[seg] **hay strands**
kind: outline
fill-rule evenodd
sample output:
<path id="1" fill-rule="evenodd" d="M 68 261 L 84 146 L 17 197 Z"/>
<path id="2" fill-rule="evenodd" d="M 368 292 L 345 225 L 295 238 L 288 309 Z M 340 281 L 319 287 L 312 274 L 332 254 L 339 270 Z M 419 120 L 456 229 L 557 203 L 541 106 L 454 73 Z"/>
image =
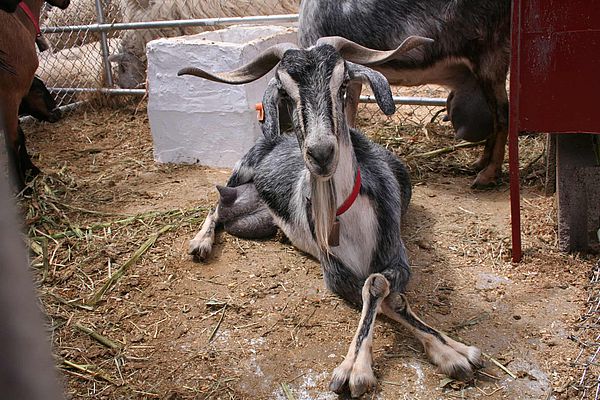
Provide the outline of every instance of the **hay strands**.
<path id="1" fill-rule="evenodd" d="M 281 385 L 282 390 L 285 395 L 287 400 L 295 400 L 295 398 L 288 384 L 282 382 Z"/>
<path id="2" fill-rule="evenodd" d="M 227 302 L 222 308 L 222 312 L 218 322 L 212 331 L 208 339 L 208 342 L 211 342 L 219 328 L 224 318 L 226 309 L 227 307 Z"/>
<path id="3" fill-rule="evenodd" d="M 445 154 L 453 152 L 462 148 L 467 148 L 476 147 L 485 144 L 485 140 L 477 142 L 463 142 L 453 145 L 439 149 L 423 153 L 413 155 L 412 157 L 417 158 L 432 158 L 436 156 Z"/>
<path id="4" fill-rule="evenodd" d="M 85 227 L 76 227 L 70 226 L 70 229 L 64 231 L 51 234 L 44 234 L 41 236 L 34 236 L 29 239 L 38 242 L 49 239 L 61 239 L 71 237 L 76 237 L 81 238 L 85 236 L 84 232 L 91 232 L 101 230 L 116 225 L 124 226 L 143 220 L 161 217 L 171 217 L 182 216 L 188 212 L 178 209 L 161 212 L 154 211 L 135 215 L 114 221 L 92 224 Z M 189 210 L 193 213 L 203 210 L 203 208 Z"/>
<path id="5" fill-rule="evenodd" d="M 506 373 L 514 379 L 517 379 L 517 376 L 511 371 L 501 363 L 489 355 L 484 352 L 480 353 L 488 359 L 495 365 Z"/>
<path id="6" fill-rule="evenodd" d="M 135 264 L 138 260 L 148 249 L 152 247 L 160 235 L 165 233 L 174 227 L 174 225 L 166 225 L 157 232 L 148 238 L 134 253 L 108 280 L 86 303 L 92 306 L 96 306 L 106 292 L 115 285 L 118 281 L 128 270 L 131 266 Z"/>
<path id="7" fill-rule="evenodd" d="M 86 326 L 79 323 L 76 323 L 72 326 L 76 329 L 88 335 L 103 345 L 117 352 L 121 350 L 121 345 L 98 333 L 92 329 Z"/>
<path id="8" fill-rule="evenodd" d="M 100 379 L 110 383 L 116 386 L 121 386 L 121 384 L 115 381 L 95 365 L 89 364 L 83 365 L 64 359 L 62 361 L 63 368 L 77 371 L 79 372 L 74 374 L 88 380 L 88 376 L 80 374 L 83 373 L 89 375 L 91 378 Z"/>

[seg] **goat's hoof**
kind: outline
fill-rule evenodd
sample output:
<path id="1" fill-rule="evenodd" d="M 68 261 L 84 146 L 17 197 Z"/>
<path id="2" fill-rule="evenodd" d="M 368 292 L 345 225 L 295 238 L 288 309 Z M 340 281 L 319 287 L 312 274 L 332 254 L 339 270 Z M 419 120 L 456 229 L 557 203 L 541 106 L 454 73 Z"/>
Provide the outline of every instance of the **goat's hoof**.
<path id="1" fill-rule="evenodd" d="M 482 358 L 482 354 L 480 349 L 474 346 L 468 346 L 468 350 L 467 354 L 464 354 L 473 368 L 478 369 L 482 369 L 485 365 L 485 364 Z"/>
<path id="2" fill-rule="evenodd" d="M 189 246 L 188 254 L 193 256 L 194 261 L 199 262 L 203 262 L 207 259 L 210 254 L 212 247 L 210 244 L 203 240 L 191 240 Z"/>
<path id="3" fill-rule="evenodd" d="M 456 352 L 456 357 L 451 361 L 446 362 L 438 365 L 439 372 L 452 378 L 464 382 L 468 382 L 472 380 L 474 375 L 474 370 L 473 366 L 470 361 L 465 357 L 457 353 Z"/>
<path id="4" fill-rule="evenodd" d="M 471 186 L 472 189 L 476 189 L 483 190 L 494 188 L 500 186 L 502 183 L 499 173 L 494 173 L 490 174 L 486 173 L 486 170 L 484 170 L 479 173 L 474 181 Z"/>
<path id="5" fill-rule="evenodd" d="M 352 368 L 352 366 L 347 366 L 345 361 L 334 369 L 331 380 L 330 379 L 329 389 L 337 394 L 341 394 L 346 392 Z"/>
<path id="6" fill-rule="evenodd" d="M 353 398 L 357 398 L 361 396 L 368 391 L 375 387 L 377 383 L 377 381 L 370 367 L 368 370 L 355 371 L 353 370 L 349 381 L 350 393 Z"/>

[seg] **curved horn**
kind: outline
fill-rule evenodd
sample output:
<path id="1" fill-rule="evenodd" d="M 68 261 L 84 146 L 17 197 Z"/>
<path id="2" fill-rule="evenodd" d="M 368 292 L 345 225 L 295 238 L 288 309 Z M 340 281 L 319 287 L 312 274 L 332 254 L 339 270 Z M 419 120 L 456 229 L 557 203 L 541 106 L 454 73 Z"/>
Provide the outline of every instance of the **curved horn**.
<path id="1" fill-rule="evenodd" d="M 429 38 L 418 36 L 409 36 L 395 49 L 387 51 L 383 51 L 367 48 L 345 38 L 337 36 L 319 38 L 315 45 L 328 44 L 336 48 L 342 57 L 347 60 L 355 63 L 367 66 L 380 64 L 398 58 L 403 54 L 421 45 L 434 42 L 434 40 Z"/>
<path id="2" fill-rule="evenodd" d="M 265 50 L 248 63 L 232 71 L 227 72 L 213 73 L 194 67 L 183 68 L 178 72 L 178 76 L 185 75 L 192 75 L 207 79 L 212 81 L 236 85 L 248 83 L 256 80 L 268 73 L 281 59 L 286 51 L 290 49 L 294 49 L 298 48 L 295 44 L 289 43 L 281 43 L 270 47 Z"/>

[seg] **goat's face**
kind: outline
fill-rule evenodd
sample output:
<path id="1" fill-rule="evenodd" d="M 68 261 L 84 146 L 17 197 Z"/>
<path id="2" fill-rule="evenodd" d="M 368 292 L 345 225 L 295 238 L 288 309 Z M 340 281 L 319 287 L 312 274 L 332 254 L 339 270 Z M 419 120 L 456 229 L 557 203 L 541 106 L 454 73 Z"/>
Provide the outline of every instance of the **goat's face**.
<path id="1" fill-rule="evenodd" d="M 145 81 L 146 69 L 143 60 L 141 60 L 133 54 L 127 52 L 122 49 L 120 53 L 109 56 L 109 61 L 116 64 L 116 68 L 114 68 L 115 83 L 121 88 L 132 89 L 137 88 Z"/>
<path id="2" fill-rule="evenodd" d="M 280 101 L 292 112 L 294 129 L 298 139 L 306 167 L 316 179 L 327 180 L 335 173 L 339 156 L 339 142 L 347 133 L 346 124 L 343 111 L 344 98 L 346 86 L 350 78 L 343 58 L 330 46 L 320 46 L 307 50 L 290 50 L 285 53 L 277 70 L 275 79 L 277 83 Z"/>

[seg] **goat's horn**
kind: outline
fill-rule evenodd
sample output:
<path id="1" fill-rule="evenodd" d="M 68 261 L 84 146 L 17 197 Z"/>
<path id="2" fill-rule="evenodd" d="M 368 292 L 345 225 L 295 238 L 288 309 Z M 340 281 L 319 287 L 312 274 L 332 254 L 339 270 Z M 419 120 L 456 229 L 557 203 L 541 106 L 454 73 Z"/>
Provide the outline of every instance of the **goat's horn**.
<path id="1" fill-rule="evenodd" d="M 418 36 L 409 36 L 395 49 L 387 51 L 383 51 L 367 48 L 345 38 L 337 36 L 319 38 L 315 45 L 328 44 L 336 48 L 342 57 L 347 60 L 355 63 L 367 66 L 380 64 L 397 58 L 401 55 L 421 45 L 434 42 L 434 40 L 429 38 Z"/>
<path id="2" fill-rule="evenodd" d="M 213 73 L 194 67 L 183 68 L 178 72 L 178 76 L 185 75 L 192 75 L 204 78 L 212 81 L 231 84 L 245 84 L 256 80 L 268 73 L 281 59 L 286 51 L 290 49 L 294 49 L 298 48 L 295 44 L 289 43 L 282 43 L 272 46 L 265 50 L 248 63 L 232 71 L 227 72 Z"/>

